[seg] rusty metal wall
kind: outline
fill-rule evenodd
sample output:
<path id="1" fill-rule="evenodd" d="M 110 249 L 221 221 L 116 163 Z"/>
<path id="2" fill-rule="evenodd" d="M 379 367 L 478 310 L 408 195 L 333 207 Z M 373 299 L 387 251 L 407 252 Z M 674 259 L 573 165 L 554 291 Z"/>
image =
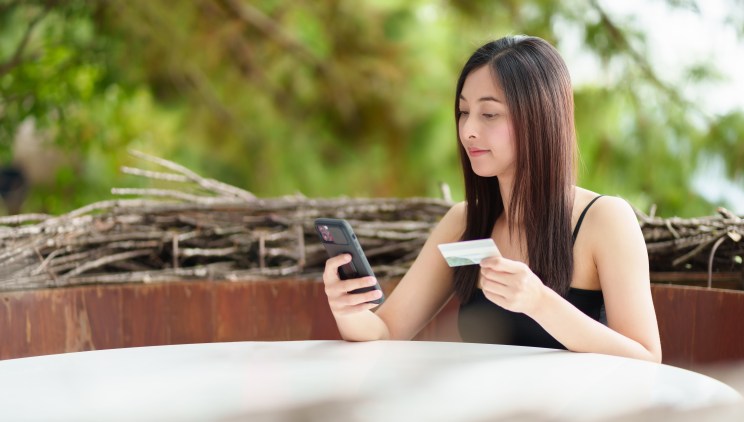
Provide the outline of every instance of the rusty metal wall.
<path id="1" fill-rule="evenodd" d="M 664 363 L 685 367 L 692 367 L 703 364 L 744 361 L 744 291 L 665 285 L 653 285 L 652 289 L 661 337 Z"/>
<path id="2" fill-rule="evenodd" d="M 180 282 L 149 284 L 103 285 L 0 293 L 0 359 L 97 349 L 187 343 L 256 340 L 338 339 L 339 335 L 325 299 L 322 282 L 303 280 L 268 280 L 245 282 Z M 744 360 L 744 291 L 653 285 L 652 289 L 661 335 L 665 363 L 686 367 L 698 364 Z M 456 314 L 457 304 L 454 300 L 415 338 L 419 340 L 458 341 Z M 387 295 L 395 288 L 395 281 L 381 283 Z"/>

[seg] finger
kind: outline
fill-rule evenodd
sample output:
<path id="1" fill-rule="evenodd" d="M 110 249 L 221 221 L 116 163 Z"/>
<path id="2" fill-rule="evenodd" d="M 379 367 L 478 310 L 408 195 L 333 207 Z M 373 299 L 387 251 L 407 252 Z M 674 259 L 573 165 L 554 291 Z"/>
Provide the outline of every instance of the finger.
<path id="1" fill-rule="evenodd" d="M 511 293 L 511 286 L 505 283 L 500 282 L 487 279 L 484 279 L 482 286 L 482 291 L 486 292 L 499 295 L 503 297 L 508 297 Z"/>
<path id="2" fill-rule="evenodd" d="M 326 286 L 326 289 L 337 295 L 342 295 L 351 292 L 360 288 L 375 286 L 377 282 L 376 278 L 372 276 L 345 280 Z"/>
<path id="3" fill-rule="evenodd" d="M 361 303 L 361 304 L 350 306 L 344 307 L 340 309 L 334 311 L 335 314 L 340 315 L 350 314 L 372 309 L 380 305 L 371 303 L 370 303 Z"/>
<path id="4" fill-rule="evenodd" d="M 351 255 L 347 254 L 342 254 L 328 259 L 326 262 L 325 268 L 323 276 L 325 282 L 335 282 L 340 280 L 338 273 L 338 268 L 343 265 L 351 261 Z"/>
<path id="5" fill-rule="evenodd" d="M 340 284 L 345 292 L 351 292 L 361 288 L 375 286 L 377 282 L 376 278 L 372 276 L 353 279 L 345 280 Z"/>
<path id="6" fill-rule="evenodd" d="M 495 264 L 501 257 L 502 256 L 491 256 L 493 257 L 488 257 L 481 260 L 480 263 L 481 267 L 488 267 Z"/>
<path id="7" fill-rule="evenodd" d="M 481 268 L 486 268 L 497 272 L 506 273 L 514 273 L 523 271 L 527 268 L 526 264 L 520 261 L 511 260 L 506 258 L 500 257 L 493 257 L 486 260 L 481 261 Z"/>
<path id="8" fill-rule="evenodd" d="M 378 299 L 382 296 L 382 292 L 378 290 L 356 294 L 351 294 L 345 293 L 342 295 L 337 297 L 333 300 L 329 300 L 333 313 L 345 312 L 349 309 L 357 309 L 359 306 Z"/>
<path id="9" fill-rule="evenodd" d="M 514 276 L 512 274 L 494 270 L 489 268 L 481 268 L 480 273 L 482 280 L 501 284 L 508 284 L 510 278 Z"/>
<path id="10" fill-rule="evenodd" d="M 489 257 L 484 259 L 480 261 L 480 264 L 481 268 L 496 268 L 500 265 L 501 261 L 507 259 L 499 256 L 495 256 L 493 257 Z"/>
<path id="11" fill-rule="evenodd" d="M 382 297 L 382 291 L 376 289 L 368 292 L 349 294 L 342 296 L 340 301 L 346 306 L 354 306 L 359 304 L 376 300 Z"/>
<path id="12" fill-rule="evenodd" d="M 489 292 L 484 290 L 484 296 L 490 301 L 499 306 L 504 307 L 506 307 L 505 306 L 507 302 L 505 297 L 496 293 Z"/>

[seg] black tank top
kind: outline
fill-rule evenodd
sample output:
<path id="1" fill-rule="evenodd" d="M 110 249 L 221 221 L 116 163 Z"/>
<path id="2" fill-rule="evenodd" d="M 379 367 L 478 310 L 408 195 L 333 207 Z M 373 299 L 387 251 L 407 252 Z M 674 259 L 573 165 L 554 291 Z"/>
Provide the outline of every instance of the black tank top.
<path id="1" fill-rule="evenodd" d="M 461 337 L 465 342 L 500 344 L 565 349 L 563 345 L 544 330 L 540 325 L 527 315 L 506 310 L 487 299 L 481 289 L 476 288 L 470 301 L 460 306 L 458 324 Z M 604 308 L 604 299 L 601 291 L 570 288 L 565 298 L 569 302 L 590 317 L 598 321 L 602 321 Z M 594 198 L 583 210 L 573 232 L 573 241 L 575 241 L 586 212 L 601 195 Z"/>

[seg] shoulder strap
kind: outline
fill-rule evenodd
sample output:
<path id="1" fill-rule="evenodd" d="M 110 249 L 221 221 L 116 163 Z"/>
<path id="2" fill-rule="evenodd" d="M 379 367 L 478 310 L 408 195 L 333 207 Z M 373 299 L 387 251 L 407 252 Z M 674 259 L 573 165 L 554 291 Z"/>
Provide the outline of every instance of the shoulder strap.
<path id="1" fill-rule="evenodd" d="M 572 238 L 573 238 L 572 242 L 575 243 L 578 233 L 584 218 L 588 210 L 600 197 L 605 196 L 603 195 L 598 195 L 598 196 L 591 200 L 588 204 L 583 210 L 581 214 L 573 231 L 573 233 Z"/>

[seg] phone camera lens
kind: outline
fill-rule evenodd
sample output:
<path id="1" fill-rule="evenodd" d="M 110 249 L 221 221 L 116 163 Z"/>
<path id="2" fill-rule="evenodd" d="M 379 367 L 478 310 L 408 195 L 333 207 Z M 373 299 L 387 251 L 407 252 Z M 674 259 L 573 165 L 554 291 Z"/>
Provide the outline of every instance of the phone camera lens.
<path id="1" fill-rule="evenodd" d="M 324 225 L 323 225 L 319 227 L 320 229 L 322 239 L 327 242 L 333 242 L 334 240 L 332 235 L 329 230 L 328 226 Z"/>

